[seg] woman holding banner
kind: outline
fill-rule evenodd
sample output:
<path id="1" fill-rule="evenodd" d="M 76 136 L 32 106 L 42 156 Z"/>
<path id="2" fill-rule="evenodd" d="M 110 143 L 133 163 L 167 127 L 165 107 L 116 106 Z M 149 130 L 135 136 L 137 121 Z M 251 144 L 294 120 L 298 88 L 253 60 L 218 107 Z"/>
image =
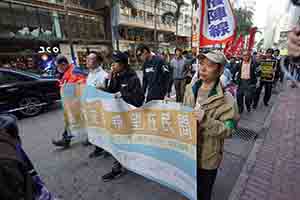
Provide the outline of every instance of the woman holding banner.
<path id="1" fill-rule="evenodd" d="M 222 52 L 209 52 L 206 54 L 202 54 L 199 59 L 200 63 L 198 71 L 198 79 L 196 82 L 192 83 L 187 86 L 184 98 L 184 104 L 195 108 L 195 116 L 198 122 L 197 151 L 197 186 L 198 200 L 210 200 L 213 188 L 213 187 L 222 158 L 224 139 L 230 136 L 236 124 L 236 118 L 238 115 L 233 97 L 229 93 L 225 93 L 220 82 L 220 77 L 224 70 L 224 66 L 226 63 L 226 59 Z"/>

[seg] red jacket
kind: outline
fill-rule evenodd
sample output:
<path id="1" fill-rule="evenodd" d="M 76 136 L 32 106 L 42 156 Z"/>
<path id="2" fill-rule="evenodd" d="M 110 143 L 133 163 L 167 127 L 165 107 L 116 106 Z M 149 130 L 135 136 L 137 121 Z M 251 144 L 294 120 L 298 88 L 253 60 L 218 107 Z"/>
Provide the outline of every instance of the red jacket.
<path id="1" fill-rule="evenodd" d="M 67 70 L 65 71 L 63 76 L 60 80 L 60 84 L 61 86 L 67 83 L 86 83 L 86 76 L 78 74 L 75 74 L 73 73 L 74 69 L 75 66 L 73 64 L 69 64 L 69 66 Z"/>

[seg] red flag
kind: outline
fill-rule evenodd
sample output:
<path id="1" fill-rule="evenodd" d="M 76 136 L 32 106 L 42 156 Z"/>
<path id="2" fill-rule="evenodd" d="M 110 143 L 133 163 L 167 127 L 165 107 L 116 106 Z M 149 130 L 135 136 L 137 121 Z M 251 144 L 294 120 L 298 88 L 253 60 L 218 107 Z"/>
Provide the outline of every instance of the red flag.
<path id="1" fill-rule="evenodd" d="M 231 5 L 229 0 L 202 0 L 201 9 L 200 37 L 199 42 L 200 40 L 200 47 L 204 47 L 209 45 L 222 44 L 226 44 L 229 40 L 233 41 L 235 36 L 236 28 L 236 22 Z"/>
<path id="2" fill-rule="evenodd" d="M 234 41 L 232 40 L 231 40 L 227 42 L 224 49 L 224 53 L 227 58 L 229 58 L 233 56 L 233 54 L 232 49 L 234 45 Z"/>
<path id="3" fill-rule="evenodd" d="M 250 53 L 251 52 L 254 46 L 255 42 L 255 35 L 257 31 L 257 27 L 254 27 L 250 29 L 250 34 L 249 38 L 247 42 L 247 49 Z"/>
<path id="4" fill-rule="evenodd" d="M 232 56 L 239 56 L 242 52 L 244 45 L 244 39 L 241 33 L 239 37 L 227 50 L 227 54 L 230 54 Z"/>
<path id="5" fill-rule="evenodd" d="M 236 48 L 234 52 L 234 55 L 238 57 L 241 57 L 243 49 L 244 49 L 244 43 L 245 41 L 243 36 L 241 34 L 240 37 L 236 44 Z"/>

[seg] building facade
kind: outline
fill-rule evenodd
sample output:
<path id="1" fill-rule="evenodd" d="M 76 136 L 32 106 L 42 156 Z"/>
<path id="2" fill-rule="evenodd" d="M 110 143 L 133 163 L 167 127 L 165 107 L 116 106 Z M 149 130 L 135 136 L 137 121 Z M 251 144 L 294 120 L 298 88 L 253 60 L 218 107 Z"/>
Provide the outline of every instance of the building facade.
<path id="1" fill-rule="evenodd" d="M 62 53 L 78 64 L 84 65 L 84 56 L 88 51 L 92 50 L 108 54 L 111 48 L 110 8 L 109 1 L 81 0 L 22 0 L 16 1 L 2 0 L 0 4 L 0 64 L 22 68 L 34 67 L 39 68 L 44 68 L 48 66 L 57 54 Z"/>
<path id="2" fill-rule="evenodd" d="M 189 48 L 191 33 L 191 5 L 187 3 L 180 8 L 180 17 L 178 21 L 178 34 L 176 37 L 176 20 L 168 15 L 165 14 L 169 12 L 175 13 L 177 8 L 176 2 L 169 0 L 159 1 L 159 2 L 155 11 L 155 0 L 130 0 L 131 4 L 126 4 L 126 1 L 120 0 L 118 6 L 119 12 L 114 16 L 117 20 L 117 27 L 119 43 L 119 50 L 133 52 L 138 44 L 143 43 L 147 44 L 157 51 L 161 52 L 165 50 L 174 51 L 175 47 Z M 157 39 L 155 43 L 155 31 L 157 34 Z"/>

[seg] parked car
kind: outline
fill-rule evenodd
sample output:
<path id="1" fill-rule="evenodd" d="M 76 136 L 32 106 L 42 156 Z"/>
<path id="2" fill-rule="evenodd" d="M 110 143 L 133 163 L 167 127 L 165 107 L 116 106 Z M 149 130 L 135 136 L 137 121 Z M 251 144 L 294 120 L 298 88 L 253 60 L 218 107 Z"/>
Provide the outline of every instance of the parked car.
<path id="1" fill-rule="evenodd" d="M 53 78 L 51 79 L 40 76 L 32 73 L 21 71 L 4 68 L 0 68 L 0 113 L 16 113 L 20 114 L 24 117 L 28 117 L 35 116 L 41 113 L 45 107 L 56 102 L 60 99 L 60 88 L 59 81 Z"/>

